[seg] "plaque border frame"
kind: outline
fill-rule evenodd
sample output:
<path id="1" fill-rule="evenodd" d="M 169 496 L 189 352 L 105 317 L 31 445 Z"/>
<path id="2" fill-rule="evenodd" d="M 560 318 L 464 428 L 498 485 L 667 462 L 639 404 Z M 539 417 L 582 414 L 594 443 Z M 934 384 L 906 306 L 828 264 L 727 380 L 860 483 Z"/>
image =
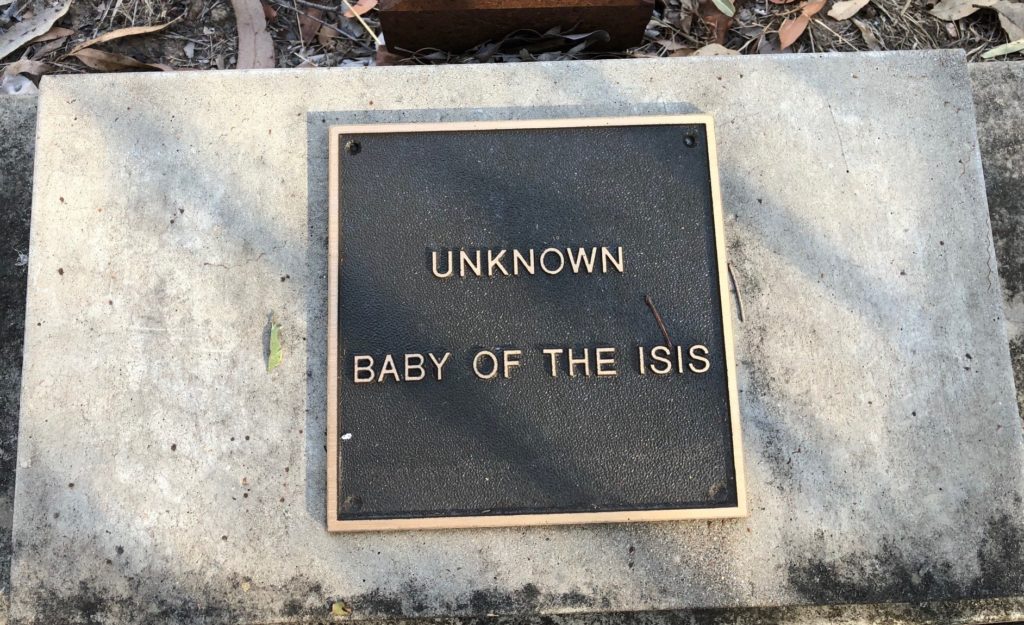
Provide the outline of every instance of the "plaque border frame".
<path id="1" fill-rule="evenodd" d="M 506 527 L 743 518 L 749 516 L 744 469 L 741 427 L 735 369 L 735 352 L 729 289 L 728 267 L 725 252 L 724 224 L 715 131 L 713 117 L 707 114 L 683 114 L 610 117 L 484 121 L 379 123 L 332 125 L 329 130 L 328 184 L 329 188 L 328 238 L 327 453 L 327 531 L 332 532 L 349 532 Z M 599 127 L 678 125 L 705 125 L 706 132 L 722 319 L 737 501 L 737 506 L 728 507 L 651 510 L 430 517 L 383 519 L 343 520 L 338 515 L 338 477 L 340 469 L 338 434 L 340 427 L 340 411 L 338 389 L 339 260 L 340 256 L 339 137 L 343 134 L 365 134 Z"/>

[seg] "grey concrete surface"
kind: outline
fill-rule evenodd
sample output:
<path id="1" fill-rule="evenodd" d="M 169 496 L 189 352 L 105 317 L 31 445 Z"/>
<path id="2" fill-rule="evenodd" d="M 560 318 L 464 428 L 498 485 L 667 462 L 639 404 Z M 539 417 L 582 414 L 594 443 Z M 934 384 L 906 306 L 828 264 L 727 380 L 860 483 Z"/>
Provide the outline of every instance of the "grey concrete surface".
<path id="1" fill-rule="evenodd" d="M 11 533 L 13 515 L 21 371 L 25 310 L 25 297 L 35 129 L 36 97 L 0 96 L 0 222 L 4 233 L 0 251 L 0 625 L 7 623 L 10 592 Z"/>
<path id="2" fill-rule="evenodd" d="M 978 132 L 996 253 L 1006 306 L 1007 327 L 1015 374 L 1018 406 L 1024 413 L 1024 94 L 1024 61 L 971 64 L 970 71 L 976 109 Z"/>
<path id="3" fill-rule="evenodd" d="M 43 80 L 32 235 L 22 421 L 15 519 L 14 622 L 257 623 L 324 619 L 335 602 L 350 606 L 356 619 L 409 616 L 715 609 L 1019 597 L 1024 595 L 1024 456 L 966 68 L 960 52 L 798 55 L 488 66 L 48 77 Z M 743 310 L 736 332 L 751 516 L 744 520 L 525 529 L 332 535 L 325 533 L 326 129 L 338 122 L 438 120 L 698 112 L 716 115 L 730 259 Z M 284 365 L 267 375 L 261 346 L 270 311 L 284 324 Z M 1012 598 L 1000 610 L 961 620 L 1010 620 L 1022 614 Z"/>

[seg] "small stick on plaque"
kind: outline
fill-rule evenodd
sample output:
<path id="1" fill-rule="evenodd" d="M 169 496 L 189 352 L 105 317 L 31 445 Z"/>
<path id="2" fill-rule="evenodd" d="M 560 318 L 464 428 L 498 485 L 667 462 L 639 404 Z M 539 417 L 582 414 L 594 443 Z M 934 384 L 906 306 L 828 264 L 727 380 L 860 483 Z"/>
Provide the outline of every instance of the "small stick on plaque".
<path id="1" fill-rule="evenodd" d="M 652 313 L 658 326 L 664 337 L 666 345 L 671 349 L 673 345 L 666 326 L 655 305 L 649 295 L 645 295 L 645 303 Z"/>

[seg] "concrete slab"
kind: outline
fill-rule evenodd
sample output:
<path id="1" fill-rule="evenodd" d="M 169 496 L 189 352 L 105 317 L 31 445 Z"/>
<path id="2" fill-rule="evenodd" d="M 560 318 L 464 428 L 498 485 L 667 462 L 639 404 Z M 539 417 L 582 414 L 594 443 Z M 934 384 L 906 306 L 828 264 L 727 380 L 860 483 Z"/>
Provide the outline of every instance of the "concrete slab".
<path id="1" fill-rule="evenodd" d="M 14 504 L 16 457 L 25 308 L 25 297 L 35 129 L 36 97 L 0 96 L 0 221 L 3 225 L 4 238 L 0 253 L 0 361 L 0 474 L 0 625 L 7 623 L 10 588 L 11 535 Z"/>
<path id="2" fill-rule="evenodd" d="M 1018 406 L 1024 414 L 1024 96 L 1024 62 L 999 62 L 970 65 L 970 72 L 977 115 L 978 132 L 996 252 L 1006 305 L 1006 320 L 1015 374 Z"/>
<path id="3" fill-rule="evenodd" d="M 333 604 L 350 606 L 353 618 L 674 609 L 680 610 L 997 598 L 1024 595 L 1024 456 L 967 75 L 962 52 L 675 59 L 493 66 L 155 75 L 99 75 L 44 78 L 40 105 L 39 177 L 34 200 L 22 424 L 16 506 L 13 614 L 17 622 L 220 623 L 289 622 L 327 618 Z M 324 527 L 327 128 L 341 122 L 483 119 L 700 111 L 716 115 L 730 259 L 743 310 L 735 322 L 751 516 L 739 521 L 329 536 Z M 267 375 L 262 342 L 271 311 L 284 325 L 285 364 Z M 1010 620 L 1022 615 L 1013 600 L 971 619 Z"/>

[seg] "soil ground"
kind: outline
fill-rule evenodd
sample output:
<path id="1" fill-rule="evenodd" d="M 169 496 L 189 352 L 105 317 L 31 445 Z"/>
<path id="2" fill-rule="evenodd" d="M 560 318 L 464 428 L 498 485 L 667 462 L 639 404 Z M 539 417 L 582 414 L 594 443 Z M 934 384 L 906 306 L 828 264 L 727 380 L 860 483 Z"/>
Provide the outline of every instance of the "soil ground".
<path id="1" fill-rule="evenodd" d="M 660 0 L 641 47 L 615 54 L 591 54 L 575 39 L 563 38 L 561 50 L 551 50 L 552 36 L 524 43 L 520 38 L 502 47 L 484 46 L 459 57 L 432 50 L 404 57 L 379 52 L 376 37 L 381 34 L 376 7 L 365 14 L 362 21 L 343 16 L 344 0 L 262 0 L 263 10 L 274 42 L 277 67 L 321 67 L 376 64 L 543 60 L 621 56 L 684 56 L 710 43 L 720 43 L 730 50 L 748 54 L 780 53 L 778 31 L 784 19 L 799 14 L 800 1 L 780 5 L 768 0 L 739 0 L 734 18 L 725 18 L 710 0 Z M 38 43 L 10 55 L 4 61 L 29 58 L 47 63 L 54 72 L 92 71 L 67 53 L 76 44 L 119 28 L 174 23 L 157 33 L 121 38 L 95 46 L 100 50 L 122 54 L 146 63 L 159 63 L 175 69 L 227 69 L 237 67 L 238 36 L 231 0 L 74 0 L 70 10 L 57 24 L 75 31 L 63 41 Z M 799 52 L 963 48 L 971 60 L 979 60 L 981 53 L 1009 40 L 994 11 L 984 9 L 955 22 L 945 22 L 929 14 L 935 0 L 872 0 L 851 19 L 837 21 L 827 16 L 832 0 L 811 20 L 806 30 L 786 52 Z M 0 32 L 39 9 L 46 0 L 17 0 L 5 7 L 0 2 Z"/>

